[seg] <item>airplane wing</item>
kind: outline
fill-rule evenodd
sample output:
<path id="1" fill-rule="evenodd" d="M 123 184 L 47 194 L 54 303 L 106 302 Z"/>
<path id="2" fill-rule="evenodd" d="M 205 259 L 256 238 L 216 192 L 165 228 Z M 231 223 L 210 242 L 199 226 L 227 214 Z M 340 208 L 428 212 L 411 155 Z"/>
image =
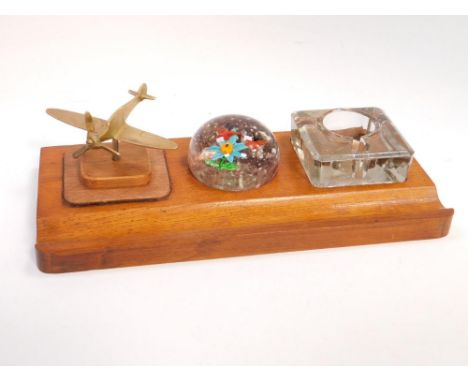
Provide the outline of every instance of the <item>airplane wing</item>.
<path id="1" fill-rule="evenodd" d="M 84 130 L 88 130 L 86 128 L 85 115 L 80 113 L 59 109 L 47 109 L 46 111 L 49 115 L 58 120 L 65 123 Z M 101 135 L 108 129 L 107 121 L 100 119 L 101 118 L 92 117 L 96 131 Z"/>
<path id="2" fill-rule="evenodd" d="M 126 124 L 124 128 L 118 137 L 119 140 L 137 145 L 149 147 L 159 149 L 175 149 L 179 146 L 175 142 L 151 133 L 138 129 Z"/>

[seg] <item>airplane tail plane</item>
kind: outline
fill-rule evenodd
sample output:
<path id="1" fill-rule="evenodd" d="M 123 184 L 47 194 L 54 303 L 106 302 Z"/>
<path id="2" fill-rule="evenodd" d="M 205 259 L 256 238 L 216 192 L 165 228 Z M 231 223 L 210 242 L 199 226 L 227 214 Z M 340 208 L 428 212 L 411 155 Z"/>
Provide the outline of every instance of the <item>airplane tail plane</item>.
<path id="1" fill-rule="evenodd" d="M 146 99 L 153 100 L 157 98 L 153 96 L 147 94 L 147 86 L 146 84 L 142 84 L 139 88 L 138 91 L 129 90 L 129 93 L 134 96 L 139 98 L 141 100 Z"/>

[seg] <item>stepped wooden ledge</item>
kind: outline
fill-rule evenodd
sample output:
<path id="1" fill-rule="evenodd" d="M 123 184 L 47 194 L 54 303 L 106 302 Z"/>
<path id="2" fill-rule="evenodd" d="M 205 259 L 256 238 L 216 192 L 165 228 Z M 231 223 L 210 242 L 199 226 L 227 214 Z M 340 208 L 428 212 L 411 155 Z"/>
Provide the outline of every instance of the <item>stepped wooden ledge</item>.
<path id="1" fill-rule="evenodd" d="M 121 147 L 122 158 L 118 161 L 110 160 L 110 154 L 103 150 L 90 150 L 78 159 L 73 158 L 72 153 L 80 146 L 73 146 L 64 153 L 63 186 L 63 196 L 66 202 L 78 206 L 116 202 L 157 200 L 167 197 L 171 190 L 164 151 L 151 149 L 122 142 Z"/>
<path id="2" fill-rule="evenodd" d="M 274 180 L 259 189 L 235 193 L 211 189 L 198 182 L 190 173 L 186 162 L 189 138 L 175 139 L 180 149 L 166 152 L 172 192 L 162 200 L 74 207 L 63 199 L 64 154 L 70 151 L 70 146 L 50 147 L 42 148 L 40 162 L 37 219 L 37 262 L 41 271 L 53 273 L 226 257 L 410 240 L 437 238 L 447 235 L 454 210 L 443 207 L 438 198 L 435 186 L 418 162 L 414 159 L 407 182 L 400 184 L 319 189 L 311 186 L 291 145 L 289 132 L 276 133 L 281 155 L 279 170 Z"/>

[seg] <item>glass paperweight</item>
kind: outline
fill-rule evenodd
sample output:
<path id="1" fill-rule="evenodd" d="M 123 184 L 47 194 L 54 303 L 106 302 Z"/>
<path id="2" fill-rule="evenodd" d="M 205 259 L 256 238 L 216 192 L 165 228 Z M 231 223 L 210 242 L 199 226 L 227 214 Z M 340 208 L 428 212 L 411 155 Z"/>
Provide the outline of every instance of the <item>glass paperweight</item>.
<path id="1" fill-rule="evenodd" d="M 252 118 L 240 115 L 227 115 L 215 118 L 205 123 L 194 135 L 189 146 L 188 162 L 191 172 L 201 182 L 210 187 L 228 191 L 241 191 L 260 187 L 274 177 L 278 169 L 279 149 L 275 138 L 271 132 L 258 121 Z"/>
<path id="2" fill-rule="evenodd" d="M 407 176 L 414 152 L 382 110 L 378 108 L 363 108 L 301 111 L 292 114 L 292 144 L 303 167 L 311 183 L 317 187 L 335 187 L 340 186 L 396 183 L 405 181 Z"/>

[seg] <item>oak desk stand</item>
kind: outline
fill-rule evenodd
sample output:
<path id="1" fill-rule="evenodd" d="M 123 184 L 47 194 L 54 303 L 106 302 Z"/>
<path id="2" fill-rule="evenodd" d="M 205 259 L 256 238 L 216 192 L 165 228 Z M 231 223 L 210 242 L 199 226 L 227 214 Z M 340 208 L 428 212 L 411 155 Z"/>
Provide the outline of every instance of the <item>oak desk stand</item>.
<path id="1" fill-rule="evenodd" d="M 238 193 L 213 190 L 201 184 L 191 175 L 186 162 L 189 138 L 176 139 L 180 149 L 165 152 L 172 191 L 161 200 L 104 204 L 100 205 L 74 206 L 64 199 L 64 157 L 78 146 L 42 147 L 40 162 L 37 217 L 37 260 L 40 271 L 54 273 L 226 257 L 410 240 L 437 238 L 447 235 L 454 211 L 443 207 L 438 198 L 435 186 L 417 161 L 413 161 L 407 182 L 399 184 L 322 189 L 311 186 L 291 145 L 289 132 L 276 133 L 281 155 L 279 170 L 273 181 L 258 189 Z"/>

